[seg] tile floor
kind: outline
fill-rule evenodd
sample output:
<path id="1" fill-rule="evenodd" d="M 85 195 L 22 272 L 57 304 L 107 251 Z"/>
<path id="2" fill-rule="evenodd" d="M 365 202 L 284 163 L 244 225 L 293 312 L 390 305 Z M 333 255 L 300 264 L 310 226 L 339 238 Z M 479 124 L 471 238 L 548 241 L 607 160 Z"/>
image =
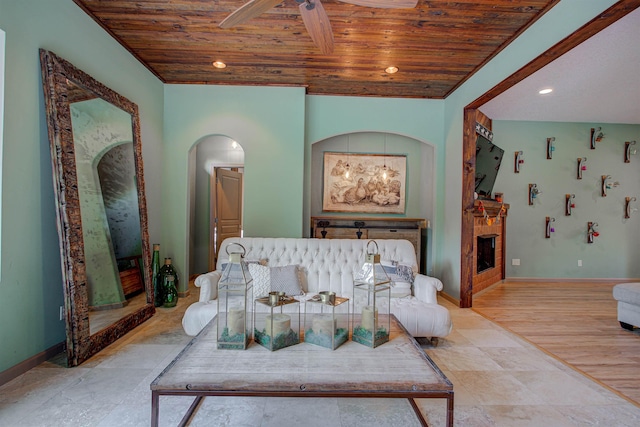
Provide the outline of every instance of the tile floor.
<path id="1" fill-rule="evenodd" d="M 441 301 L 451 311 L 455 330 L 435 348 L 426 346 L 425 350 L 455 385 L 455 425 L 473 427 L 496 426 L 514 427 L 527 426 L 609 426 L 640 426 L 640 408 L 563 364 L 515 335 L 468 309 L 460 309 L 445 301 Z M 198 297 L 195 290 L 174 309 L 160 309 L 153 318 L 80 366 L 68 369 L 61 354 L 0 387 L 0 426 L 101 426 L 150 426 L 150 383 L 180 351 L 189 340 L 181 328 L 182 311 Z M 407 427 L 419 425 L 409 404 L 405 400 L 374 399 L 208 398 L 203 401 L 190 426 L 246 426 L 277 427 L 300 426 L 380 426 Z M 161 397 L 161 426 L 176 425 L 191 402 L 190 398 L 170 397 Z M 445 425 L 445 401 L 440 399 L 417 400 L 431 426 Z"/>

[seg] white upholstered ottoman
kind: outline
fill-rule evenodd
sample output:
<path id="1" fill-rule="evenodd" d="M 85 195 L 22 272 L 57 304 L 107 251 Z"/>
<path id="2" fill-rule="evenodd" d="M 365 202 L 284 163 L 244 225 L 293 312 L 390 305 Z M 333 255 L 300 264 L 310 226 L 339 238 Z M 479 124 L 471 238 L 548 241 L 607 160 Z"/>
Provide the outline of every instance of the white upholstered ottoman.
<path id="1" fill-rule="evenodd" d="M 615 285 L 613 289 L 613 298 L 618 301 L 617 314 L 621 327 L 629 330 L 633 330 L 634 326 L 640 327 L 640 283 L 623 283 Z"/>

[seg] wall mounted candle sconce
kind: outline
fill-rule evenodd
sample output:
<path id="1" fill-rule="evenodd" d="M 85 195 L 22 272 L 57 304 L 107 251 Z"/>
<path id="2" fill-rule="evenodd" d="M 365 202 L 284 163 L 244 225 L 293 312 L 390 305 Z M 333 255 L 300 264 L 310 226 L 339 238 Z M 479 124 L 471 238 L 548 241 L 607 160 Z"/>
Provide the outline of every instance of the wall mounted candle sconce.
<path id="1" fill-rule="evenodd" d="M 514 173 L 519 173 L 520 171 L 520 165 L 524 163 L 524 159 L 522 159 L 523 153 L 523 151 L 517 151 L 515 152 L 514 169 Z"/>
<path id="2" fill-rule="evenodd" d="M 599 237 L 599 232 L 595 229 L 598 225 L 598 223 L 592 222 L 588 222 L 587 241 L 587 243 L 593 243 L 594 241 L 594 237 Z"/>
<path id="3" fill-rule="evenodd" d="M 555 222 L 555 218 L 551 218 L 547 216 L 546 219 L 545 234 L 545 238 L 550 238 L 552 232 L 555 232 L 555 229 L 551 225 L 552 222 Z"/>
<path id="4" fill-rule="evenodd" d="M 552 159 L 552 154 L 554 150 L 555 152 L 555 146 L 554 141 L 555 143 L 555 137 L 549 137 L 551 138 L 547 138 L 547 147 L 546 151 L 547 155 L 547 159 Z"/>
<path id="5" fill-rule="evenodd" d="M 566 216 L 570 216 L 572 212 L 572 209 L 575 208 L 575 203 L 573 203 L 573 199 L 575 198 L 575 194 L 566 194 L 565 210 L 565 214 Z"/>
<path id="6" fill-rule="evenodd" d="M 605 190 L 610 189 L 616 187 L 620 185 L 618 181 L 611 182 L 610 179 L 612 178 L 611 175 L 602 175 L 601 178 L 602 182 L 601 187 L 601 193 L 602 197 L 606 197 L 607 195 Z"/>
<path id="7" fill-rule="evenodd" d="M 534 200 L 539 194 L 543 193 L 538 189 L 537 184 L 533 183 L 529 183 L 528 203 L 529 205 L 533 205 Z"/>
<path id="8" fill-rule="evenodd" d="M 599 128 L 591 128 L 591 137 L 590 146 L 591 150 L 596 148 L 596 143 L 601 141 L 603 139 L 604 135 L 602 131 L 601 132 L 601 127 L 597 127 Z"/>
<path id="9" fill-rule="evenodd" d="M 631 213 L 636 211 L 639 209 L 633 208 L 632 208 L 631 204 L 632 202 L 636 202 L 636 197 L 625 197 L 625 218 L 629 218 L 631 217 Z"/>
<path id="10" fill-rule="evenodd" d="M 626 163 L 630 163 L 630 157 L 631 155 L 635 155 L 638 151 L 634 148 L 631 147 L 636 144 L 636 143 L 635 139 L 634 141 L 629 141 L 625 142 L 624 162 Z"/>
<path id="11" fill-rule="evenodd" d="M 588 158 L 584 157 L 580 157 L 582 158 L 577 158 L 577 179 L 582 179 L 582 172 L 586 170 L 587 169 L 585 164 Z"/>

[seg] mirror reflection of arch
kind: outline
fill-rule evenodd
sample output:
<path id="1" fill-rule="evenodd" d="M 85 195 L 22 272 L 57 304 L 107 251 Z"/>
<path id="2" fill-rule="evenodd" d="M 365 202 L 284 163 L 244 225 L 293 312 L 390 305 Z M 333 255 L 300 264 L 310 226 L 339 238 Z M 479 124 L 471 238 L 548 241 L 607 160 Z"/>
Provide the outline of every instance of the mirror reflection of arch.
<path id="1" fill-rule="evenodd" d="M 85 247 L 89 308 L 95 310 L 119 308 L 128 305 L 120 278 L 117 259 L 126 256 L 141 255 L 142 251 L 133 150 L 133 138 L 130 114 L 99 98 L 70 103 L 71 117 L 72 121 L 79 195 Z M 117 217 L 128 219 L 130 233 L 125 245 L 121 238 L 127 234 L 116 231 L 122 227 L 118 226 Z M 116 196 L 125 189 L 125 197 Z M 123 246 L 130 247 L 123 256 Z M 102 180 L 99 166 L 102 158 Z"/>

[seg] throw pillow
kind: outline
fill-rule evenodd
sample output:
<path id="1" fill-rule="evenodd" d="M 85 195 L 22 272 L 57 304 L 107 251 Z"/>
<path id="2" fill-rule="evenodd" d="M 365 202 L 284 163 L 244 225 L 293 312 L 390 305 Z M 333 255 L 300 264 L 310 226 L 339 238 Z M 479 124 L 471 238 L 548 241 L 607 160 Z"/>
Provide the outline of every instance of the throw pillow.
<path id="1" fill-rule="evenodd" d="M 390 295 L 393 298 L 402 298 L 407 297 L 412 295 L 411 290 L 411 284 L 406 282 L 395 282 L 395 286 L 391 286 Z"/>
<path id="2" fill-rule="evenodd" d="M 275 267 L 271 267 L 271 273 L 270 277 L 271 281 L 271 290 L 285 292 L 286 295 L 291 296 L 304 294 L 299 278 L 298 271 L 298 266 L 294 265 L 287 265 L 289 266 Z"/>
<path id="3" fill-rule="evenodd" d="M 407 282 L 413 284 L 414 280 L 414 272 L 412 266 L 407 264 L 404 264 L 394 260 L 390 261 L 380 261 L 385 271 L 389 276 L 392 281 L 398 281 Z"/>
<path id="4" fill-rule="evenodd" d="M 397 267 L 393 265 L 382 265 L 385 272 L 388 276 L 391 281 L 395 283 L 405 281 L 398 275 L 397 268 Z"/>
<path id="5" fill-rule="evenodd" d="M 271 290 L 270 279 L 270 274 L 269 267 L 263 266 L 259 264 L 255 263 L 248 264 L 249 271 L 253 279 L 253 290 L 254 298 L 258 298 L 262 297 L 267 296 Z"/>
<path id="6" fill-rule="evenodd" d="M 397 274 L 405 281 L 409 283 L 413 283 L 414 281 L 414 272 L 411 266 L 409 265 L 397 263 Z"/>
<path id="7" fill-rule="evenodd" d="M 267 296 L 270 291 L 283 291 L 287 296 L 300 295 L 304 295 L 298 272 L 298 267 L 295 265 L 291 265 L 279 267 L 268 267 L 257 264 L 249 264 L 249 271 L 253 279 L 254 293 L 255 298 Z"/>

